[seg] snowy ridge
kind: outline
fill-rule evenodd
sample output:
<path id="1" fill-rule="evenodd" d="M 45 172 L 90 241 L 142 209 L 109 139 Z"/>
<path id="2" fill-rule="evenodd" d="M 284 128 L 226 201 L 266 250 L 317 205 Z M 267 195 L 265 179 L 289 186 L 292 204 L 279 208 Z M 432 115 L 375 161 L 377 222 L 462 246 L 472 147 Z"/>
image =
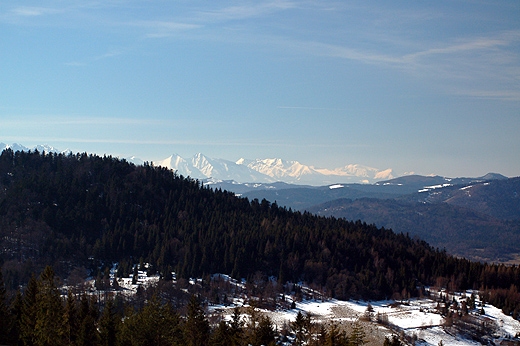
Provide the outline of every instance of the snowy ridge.
<path id="1" fill-rule="evenodd" d="M 19 151 L 36 151 L 36 150 L 41 153 L 43 152 L 48 153 L 59 153 L 66 154 L 71 152 L 67 149 L 62 151 L 54 147 L 47 144 L 39 145 L 37 145 L 31 148 L 29 148 L 17 143 L 14 143 L 10 145 L 3 143 L 0 142 L 0 152 L 6 149 L 10 149 L 14 151 L 14 152 Z"/>
<path id="2" fill-rule="evenodd" d="M 278 158 L 257 159 L 253 160 L 241 158 L 235 162 L 223 159 L 209 158 L 200 152 L 189 159 L 184 158 L 176 153 L 164 159 L 151 162 L 155 165 L 168 168 L 177 171 L 178 174 L 200 180 L 209 179 L 228 181 L 232 180 L 238 183 L 275 183 L 280 182 L 290 184 L 319 186 L 341 184 L 358 183 L 369 184 L 384 180 L 397 180 L 386 184 L 399 184 L 399 178 L 395 178 L 391 168 L 382 170 L 358 164 L 350 164 L 340 167 L 331 169 L 327 168 L 320 168 L 310 165 L 306 165 L 296 161 L 285 160 Z M 72 150 L 61 151 L 50 145 L 40 145 L 30 148 L 17 143 L 10 144 L 0 143 L 0 152 L 8 148 L 14 151 L 32 151 L 36 150 L 40 152 L 69 154 Z M 508 178 L 496 173 L 490 173 L 480 179 L 487 180 Z M 124 158 L 129 162 L 140 165 L 146 161 L 134 156 Z M 443 178 L 443 183 L 449 183 L 451 178 Z M 461 184 L 465 178 L 457 178 Z M 433 179 L 442 177 L 433 176 Z"/>
<path id="3" fill-rule="evenodd" d="M 154 161 L 153 164 L 175 170 L 178 174 L 196 179 L 204 179 L 211 178 L 219 180 L 233 180 L 240 183 L 267 183 L 282 182 L 292 184 L 299 184 L 319 186 L 342 183 L 373 183 L 379 180 L 392 179 L 393 175 L 392 169 L 381 170 L 374 168 L 357 164 L 351 164 L 332 169 L 318 167 L 303 164 L 297 161 L 286 160 L 279 158 L 256 159 L 252 160 L 241 158 L 235 162 L 223 159 L 210 158 L 200 153 L 188 159 L 184 158 L 177 154 L 173 154 L 165 159 Z M 39 145 L 29 148 L 17 143 L 9 145 L 0 142 L 0 151 L 9 148 L 15 151 L 32 151 L 60 153 L 70 153 L 70 150 L 61 151 L 49 145 Z M 126 160 L 137 165 L 143 164 L 144 160 L 130 155 Z"/>
<path id="4" fill-rule="evenodd" d="M 192 165 L 200 170 L 204 176 L 204 178 L 211 178 L 223 180 L 233 180 L 239 182 L 274 182 L 274 180 L 263 174 L 231 161 L 223 159 L 211 159 L 200 153 L 197 153 L 191 160 Z"/>
<path id="5" fill-rule="evenodd" d="M 392 178 L 392 169 L 382 171 L 361 165 L 350 165 L 332 170 L 320 169 L 302 164 L 297 161 L 290 161 L 277 158 L 249 160 L 242 158 L 234 162 L 227 160 L 210 158 L 198 152 L 190 159 L 185 159 L 175 154 L 163 160 L 154 162 L 155 165 L 166 167 L 176 171 L 182 175 L 189 176 L 195 179 L 209 179 L 226 181 L 233 180 L 240 183 L 267 183 L 282 182 L 293 184 L 324 185 L 328 184 L 352 182 L 359 183 L 370 183 L 376 180 Z"/>
<path id="6" fill-rule="evenodd" d="M 347 177 L 352 176 L 361 177 L 369 179 L 393 179 L 392 169 L 388 169 L 381 171 L 375 168 L 364 166 L 357 164 L 351 164 L 343 167 L 337 168 L 332 170 L 326 169 L 314 169 L 321 174 L 328 175 L 343 176 Z"/>
<path id="7" fill-rule="evenodd" d="M 276 179 L 283 180 L 287 179 L 287 178 L 298 181 L 302 179 L 302 177 L 314 175 L 320 175 L 320 173 L 308 166 L 302 164 L 297 161 L 288 161 L 277 158 L 273 159 L 266 159 L 248 160 L 246 166 L 253 170 L 257 171 Z M 244 164 L 247 160 L 239 159 L 236 164 Z"/>
<path id="8" fill-rule="evenodd" d="M 313 166 L 304 165 L 297 161 L 290 161 L 279 159 L 264 159 L 248 160 L 241 158 L 235 163 L 243 165 L 283 182 L 316 185 L 315 181 L 320 181 L 320 185 L 351 181 L 365 183 L 369 183 L 376 180 L 393 178 L 391 169 L 380 171 L 377 169 L 359 165 L 348 165 L 335 169 L 317 168 Z"/>
<path id="9" fill-rule="evenodd" d="M 155 165 L 165 167 L 177 171 L 178 175 L 189 176 L 195 179 L 200 179 L 206 177 L 202 172 L 190 163 L 181 157 L 177 154 L 174 154 L 163 160 L 154 162 Z"/>

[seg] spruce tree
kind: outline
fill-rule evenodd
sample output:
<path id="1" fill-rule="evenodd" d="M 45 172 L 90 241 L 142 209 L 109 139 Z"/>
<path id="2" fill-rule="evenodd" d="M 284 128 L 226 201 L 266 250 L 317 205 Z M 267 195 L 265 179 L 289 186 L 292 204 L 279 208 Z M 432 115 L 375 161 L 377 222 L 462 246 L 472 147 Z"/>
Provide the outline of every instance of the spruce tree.
<path id="1" fill-rule="evenodd" d="M 233 312 L 229 328 L 230 335 L 231 339 L 230 346 L 237 346 L 243 344 L 244 334 L 244 323 L 241 318 L 240 309 L 238 306 L 233 309 Z"/>
<path id="2" fill-rule="evenodd" d="M 23 297 L 21 291 L 17 290 L 15 297 L 12 303 L 10 308 L 12 320 L 11 325 L 9 338 L 12 344 L 22 344 L 20 337 L 20 328 L 22 315 L 22 311 Z"/>
<path id="3" fill-rule="evenodd" d="M 140 332 L 142 340 L 142 345 L 152 344 L 157 346 L 182 345 L 182 332 L 180 328 L 180 319 L 176 313 L 174 312 L 169 304 L 162 304 L 155 295 L 144 307 L 139 315 Z"/>
<path id="4" fill-rule="evenodd" d="M 30 279 L 24 291 L 22 301 L 21 307 L 20 330 L 20 338 L 23 345 L 27 346 L 31 346 L 36 345 L 36 338 L 35 333 L 37 314 L 37 305 L 38 287 L 38 283 L 36 279 L 33 274 Z"/>
<path id="5" fill-rule="evenodd" d="M 220 321 L 218 325 L 214 331 L 211 338 L 211 345 L 214 346 L 228 346 L 232 345 L 232 340 L 231 335 L 230 328 L 227 322 L 223 320 L 221 321 Z"/>
<path id="6" fill-rule="evenodd" d="M 9 341 L 9 337 L 12 324 L 12 319 L 10 315 L 9 306 L 7 300 L 7 296 L 5 287 L 1 267 L 0 270 L 0 344 L 7 344 Z"/>
<path id="7" fill-rule="evenodd" d="M 332 324 L 327 331 L 325 339 L 325 346 L 349 346 L 349 340 L 344 331 L 341 331 L 337 325 L 336 324 Z"/>
<path id="8" fill-rule="evenodd" d="M 354 346 L 359 346 L 363 345 L 368 342 L 365 340 L 366 334 L 363 329 L 362 325 L 358 322 L 356 322 L 353 327 L 352 331 L 349 337 L 349 345 Z"/>
<path id="9" fill-rule="evenodd" d="M 180 318 L 173 310 L 169 304 L 161 304 L 157 298 L 153 297 L 142 309 L 136 312 L 129 310 L 126 314 L 118 333 L 118 343 L 121 345 L 144 346 L 148 345 L 167 346 L 182 346 L 186 344 L 183 337 L 183 330 L 181 329 Z"/>
<path id="10" fill-rule="evenodd" d="M 64 319 L 63 303 L 56 285 L 54 271 L 50 266 L 47 266 L 42 273 L 38 282 L 38 290 L 36 308 L 36 320 L 34 332 L 35 336 L 35 344 L 39 346 L 51 346 L 66 345 L 66 331 Z"/>
<path id="11" fill-rule="evenodd" d="M 98 309 L 95 301 L 95 297 L 89 297 L 84 293 L 81 298 L 78 319 L 79 325 L 77 339 L 77 346 L 97 345 L 99 341 L 99 333 L 96 326 L 98 315 Z"/>
<path id="12" fill-rule="evenodd" d="M 105 346 L 109 346 L 116 345 L 118 331 L 120 323 L 120 319 L 115 311 L 113 299 L 109 298 L 105 304 L 104 308 L 99 321 L 100 345 Z"/>
<path id="13" fill-rule="evenodd" d="M 255 346 L 263 346 L 261 345 L 270 346 L 274 346 L 276 341 L 275 336 L 276 336 L 274 327 L 272 322 L 270 318 L 266 316 L 261 316 L 260 320 L 253 336 L 252 345 Z"/>
<path id="14" fill-rule="evenodd" d="M 75 345 L 78 335 L 79 323 L 79 319 L 77 306 L 76 299 L 74 295 L 70 289 L 68 292 L 64 310 L 65 337 L 69 345 Z"/>
<path id="15" fill-rule="evenodd" d="M 305 344 L 309 338 L 310 326 L 310 316 L 304 316 L 301 311 L 298 311 L 295 321 L 291 323 L 291 328 L 295 334 L 295 340 L 294 344 L 300 346 Z"/>
<path id="16" fill-rule="evenodd" d="M 184 333 L 185 337 L 186 345 L 191 346 L 203 346 L 208 345 L 209 341 L 210 329 L 209 323 L 201 306 L 199 301 L 195 295 L 192 295 L 188 304 L 186 318 L 184 328 Z"/>

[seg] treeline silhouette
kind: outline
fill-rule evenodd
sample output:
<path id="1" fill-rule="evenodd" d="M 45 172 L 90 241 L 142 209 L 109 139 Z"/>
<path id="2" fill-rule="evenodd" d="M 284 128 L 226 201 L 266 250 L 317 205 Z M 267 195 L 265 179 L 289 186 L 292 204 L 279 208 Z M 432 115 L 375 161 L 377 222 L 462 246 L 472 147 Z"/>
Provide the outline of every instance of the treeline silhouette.
<path id="1" fill-rule="evenodd" d="M 200 277 L 215 273 L 226 273 L 235 278 L 251 278 L 257 273 L 276 278 L 280 283 L 302 281 L 332 297 L 376 299 L 387 298 L 406 298 L 419 295 L 423 286 L 440 285 L 450 290 L 473 289 L 487 290 L 489 298 L 508 306 L 506 310 L 517 317 L 519 303 L 520 271 L 518 267 L 474 262 L 451 256 L 444 251 L 432 248 L 426 242 L 358 221 L 320 217 L 308 213 L 294 212 L 267 201 L 249 200 L 237 197 L 231 192 L 211 189 L 198 181 L 146 163 L 142 167 L 108 156 L 27 152 L 17 152 L 7 149 L 0 156 L 0 235 L 4 278 L 8 289 L 14 289 L 27 283 L 32 273 L 41 271 L 45 265 L 51 265 L 60 277 L 66 278 L 78 268 L 85 267 L 94 276 L 109 263 L 116 262 L 131 268 L 138 262 L 149 262 L 148 272 L 161 274 L 168 281 L 174 271 L 178 278 Z"/>
<path id="2" fill-rule="evenodd" d="M 358 346 L 366 343 L 366 334 L 360 323 L 353 324 L 349 333 L 335 324 L 326 325 L 317 323 L 310 316 L 299 311 L 294 322 L 277 327 L 269 317 L 263 314 L 255 306 L 233 307 L 230 320 L 221 319 L 211 322 L 197 295 L 191 294 L 181 310 L 176 309 L 171 303 L 156 292 L 141 304 L 130 304 L 118 295 L 111 295 L 99 300 L 95 295 L 75 294 L 70 289 L 65 297 L 61 294 L 53 269 L 47 266 L 38 278 L 32 276 L 23 293 L 19 290 L 9 305 L 0 272 L 0 345 L 51 346 L 69 345 L 76 346 L 160 346 L 164 345 L 173 346 L 273 346 L 282 343 L 296 345 L 323 346 Z M 384 339 L 384 345 L 404 345 L 398 338 Z"/>

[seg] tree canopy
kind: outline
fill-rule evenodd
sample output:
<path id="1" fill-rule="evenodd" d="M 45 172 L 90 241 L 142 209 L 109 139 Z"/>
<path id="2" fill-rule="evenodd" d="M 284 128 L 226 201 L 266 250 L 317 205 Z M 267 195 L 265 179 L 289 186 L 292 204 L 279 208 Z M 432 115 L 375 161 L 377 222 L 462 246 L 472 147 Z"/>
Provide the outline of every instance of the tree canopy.
<path id="1" fill-rule="evenodd" d="M 140 167 L 110 156 L 29 152 L 17 152 L 7 149 L 0 156 L 0 234 L 5 285 L 10 289 L 28 283 L 31 273 L 41 271 L 45 265 L 52 265 L 59 277 L 69 276 L 75 267 L 85 266 L 95 277 L 102 263 L 119 262 L 122 271 L 127 273 L 135 268 L 134 264 L 150 263 L 148 270 L 169 279 L 173 270 L 179 278 L 199 277 L 215 273 L 227 273 L 236 278 L 252 278 L 257 272 L 280 281 L 306 282 L 334 297 L 375 299 L 418 295 L 420 286 L 441 284 L 452 289 L 480 288 L 506 291 L 520 286 L 520 270 L 514 266 L 484 264 L 450 256 L 444 251 L 432 248 L 426 242 L 358 221 L 321 217 L 280 207 L 275 202 L 252 200 L 238 197 L 229 191 L 214 190 L 191 178 L 181 176 L 167 169 L 146 163 Z M 99 283 L 103 284 L 104 273 L 99 273 Z"/>

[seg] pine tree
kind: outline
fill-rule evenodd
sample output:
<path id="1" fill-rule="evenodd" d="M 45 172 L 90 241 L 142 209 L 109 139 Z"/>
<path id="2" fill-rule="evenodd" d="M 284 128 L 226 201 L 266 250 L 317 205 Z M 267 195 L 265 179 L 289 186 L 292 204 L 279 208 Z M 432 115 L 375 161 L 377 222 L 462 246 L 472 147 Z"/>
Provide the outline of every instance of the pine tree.
<path id="1" fill-rule="evenodd" d="M 138 325 L 137 320 L 137 314 L 132 307 L 128 306 L 127 307 L 124 314 L 124 318 L 121 323 L 118 334 L 117 335 L 117 339 L 118 345 L 123 346 L 128 346 L 132 345 L 132 341 L 134 340 L 134 333 L 138 333 L 136 331 Z"/>
<path id="2" fill-rule="evenodd" d="M 327 331 L 325 339 L 325 346 L 350 346 L 349 344 L 349 340 L 345 333 L 339 329 L 339 328 L 336 324 L 332 324 Z"/>
<path id="3" fill-rule="evenodd" d="M 36 279 L 33 274 L 30 279 L 24 291 L 23 295 L 21 308 L 20 329 L 20 338 L 24 346 L 31 346 L 36 345 L 36 338 L 35 333 L 37 314 L 37 305 L 38 287 L 38 283 Z"/>
<path id="4" fill-rule="evenodd" d="M 187 312 L 184 330 L 186 345 L 193 346 L 201 346 L 208 345 L 209 339 L 210 330 L 209 323 L 206 318 L 205 314 L 199 302 L 199 301 L 195 295 L 192 295 L 188 304 L 187 308 Z"/>
<path id="5" fill-rule="evenodd" d="M 112 299 L 108 299 L 106 303 L 99 321 L 100 345 L 105 346 L 109 346 L 116 345 L 118 331 L 120 320 L 115 312 L 114 303 Z"/>
<path id="6" fill-rule="evenodd" d="M 357 322 L 356 322 L 353 327 L 352 331 L 349 337 L 349 346 L 360 346 L 368 342 L 365 340 L 366 334 L 364 331 L 362 326 Z"/>
<path id="7" fill-rule="evenodd" d="M 12 325 L 12 318 L 8 307 L 7 296 L 3 278 L 1 267 L 0 268 L 0 344 L 6 344 L 10 341 L 9 338 Z"/>
<path id="8" fill-rule="evenodd" d="M 90 298 L 85 294 L 83 294 L 80 301 L 79 316 L 78 320 L 79 324 L 77 339 L 77 346 L 97 345 L 99 341 L 99 333 L 96 324 L 99 310 L 96 306 L 95 297 Z"/>
<path id="9" fill-rule="evenodd" d="M 114 277 L 112 281 L 112 288 L 116 291 L 117 291 L 121 288 L 120 287 L 118 280 L 117 275 L 114 275 Z"/>
<path id="10" fill-rule="evenodd" d="M 260 346 L 264 345 L 269 346 L 274 346 L 276 341 L 275 336 L 276 336 L 274 327 L 272 322 L 270 318 L 266 316 L 262 316 L 255 331 L 253 335 L 252 346 Z"/>
<path id="11" fill-rule="evenodd" d="M 240 309 L 237 305 L 233 310 L 233 313 L 231 319 L 230 325 L 230 329 L 231 339 L 230 346 L 237 346 L 243 344 L 244 334 L 244 323 L 241 318 Z"/>
<path id="12" fill-rule="evenodd" d="M 217 327 L 214 331 L 211 338 L 211 345 L 214 346 L 228 346 L 233 345 L 232 340 L 230 328 L 227 322 L 223 320 L 221 321 L 220 321 Z"/>
<path id="13" fill-rule="evenodd" d="M 36 320 L 34 332 L 35 336 L 35 344 L 39 346 L 66 345 L 65 333 L 66 329 L 65 327 L 63 308 L 61 297 L 56 285 L 54 271 L 50 266 L 47 266 L 42 273 L 38 282 L 38 290 L 36 308 Z"/>
<path id="14" fill-rule="evenodd" d="M 304 316 L 299 310 L 295 320 L 295 321 L 291 323 L 291 327 L 295 335 L 295 340 L 294 345 L 302 346 L 307 342 L 309 338 L 310 326 L 310 316 Z"/>
<path id="15" fill-rule="evenodd" d="M 143 315 L 147 321 L 142 321 L 143 325 L 148 325 L 154 338 L 153 343 L 155 345 L 161 346 L 172 345 L 183 345 L 184 343 L 183 332 L 181 328 L 180 318 L 178 314 L 174 312 L 170 304 L 162 304 L 157 297 L 153 297 L 143 310 Z"/>
<path id="16" fill-rule="evenodd" d="M 12 344 L 22 344 L 20 336 L 20 329 L 22 314 L 22 310 L 23 296 L 20 290 L 17 290 L 15 297 L 12 303 L 10 308 L 12 320 L 10 331 L 10 336 L 9 338 Z"/>
<path id="17" fill-rule="evenodd" d="M 77 340 L 79 324 L 77 306 L 75 296 L 70 289 L 68 292 L 64 310 L 65 337 L 69 345 L 75 345 Z"/>

